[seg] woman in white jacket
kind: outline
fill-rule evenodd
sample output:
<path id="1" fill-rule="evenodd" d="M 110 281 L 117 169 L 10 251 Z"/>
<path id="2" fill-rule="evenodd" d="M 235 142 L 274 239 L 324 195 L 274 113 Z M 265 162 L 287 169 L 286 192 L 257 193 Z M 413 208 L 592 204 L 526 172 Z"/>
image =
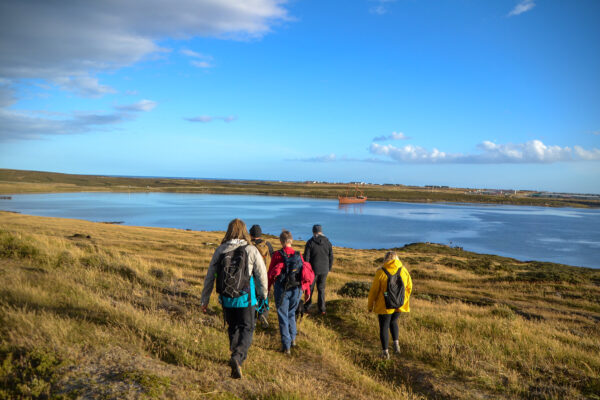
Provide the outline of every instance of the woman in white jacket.
<path id="1" fill-rule="evenodd" d="M 245 223 L 239 219 L 235 219 L 230 222 L 224 238 L 212 257 L 205 279 L 201 299 L 202 311 L 206 312 L 215 281 L 217 281 L 217 291 L 219 295 L 219 301 L 223 307 L 225 319 L 228 325 L 228 334 L 230 343 L 231 357 L 229 364 L 231 368 L 231 377 L 238 379 L 242 377 L 241 366 L 245 359 L 252 340 L 255 325 L 254 321 L 255 307 L 258 299 L 267 299 L 267 273 L 263 259 L 259 251 L 252 244 Z"/>

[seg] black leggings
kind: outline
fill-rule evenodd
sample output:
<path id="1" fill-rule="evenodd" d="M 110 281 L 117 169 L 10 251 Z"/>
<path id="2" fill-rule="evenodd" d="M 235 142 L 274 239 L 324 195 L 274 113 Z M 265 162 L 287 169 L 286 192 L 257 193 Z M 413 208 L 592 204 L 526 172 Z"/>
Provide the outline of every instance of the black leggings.
<path id="1" fill-rule="evenodd" d="M 399 337 L 398 319 L 401 312 L 396 312 L 392 314 L 378 314 L 380 333 L 380 338 L 383 351 L 384 350 L 388 350 L 389 336 L 388 330 L 392 334 L 392 338 L 395 342 Z"/>

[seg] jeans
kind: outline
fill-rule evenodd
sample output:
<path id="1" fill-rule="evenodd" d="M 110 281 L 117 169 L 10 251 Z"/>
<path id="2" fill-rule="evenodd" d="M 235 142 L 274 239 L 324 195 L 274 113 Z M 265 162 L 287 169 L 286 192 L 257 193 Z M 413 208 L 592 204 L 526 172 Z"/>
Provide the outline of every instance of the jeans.
<path id="1" fill-rule="evenodd" d="M 282 344 L 283 349 L 286 350 L 291 347 L 291 343 L 295 340 L 297 332 L 296 325 L 295 313 L 299 303 L 301 295 L 301 291 L 299 287 L 285 291 L 281 285 L 276 282 L 274 286 L 274 293 Z"/>
<path id="2" fill-rule="evenodd" d="M 399 337 L 398 319 L 401 312 L 396 312 L 392 314 L 378 314 L 380 333 L 380 338 L 383 351 L 388 349 L 389 337 L 389 331 L 392 335 L 392 338 L 395 342 Z"/>
<path id="3" fill-rule="evenodd" d="M 316 284 L 318 292 L 318 308 L 321 313 L 326 312 L 325 299 L 325 287 L 326 283 L 327 273 L 323 274 L 316 274 L 313 282 L 311 286 L 311 295 L 310 299 L 306 302 L 304 306 L 306 311 L 311 306 L 312 300 L 314 296 L 314 289 Z"/>
<path id="4" fill-rule="evenodd" d="M 252 342 L 255 325 L 254 317 L 255 313 L 255 309 L 252 305 L 251 307 L 239 308 L 231 308 L 223 307 L 225 319 L 228 325 L 228 335 L 230 344 L 231 358 L 236 360 L 241 365 L 244 361 L 246 359 L 248 350 Z"/>

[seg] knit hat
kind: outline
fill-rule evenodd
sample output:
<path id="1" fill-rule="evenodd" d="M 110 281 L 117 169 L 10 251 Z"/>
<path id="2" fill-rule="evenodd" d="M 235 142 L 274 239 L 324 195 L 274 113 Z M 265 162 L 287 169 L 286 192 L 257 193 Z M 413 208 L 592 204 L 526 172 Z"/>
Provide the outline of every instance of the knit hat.
<path id="1" fill-rule="evenodd" d="M 257 238 L 261 236 L 262 234 L 262 230 L 260 226 L 256 224 L 251 227 L 249 232 L 251 236 Z"/>
<path id="2" fill-rule="evenodd" d="M 314 224 L 312 230 L 313 234 L 320 233 L 322 233 L 322 226 L 319 224 Z"/>

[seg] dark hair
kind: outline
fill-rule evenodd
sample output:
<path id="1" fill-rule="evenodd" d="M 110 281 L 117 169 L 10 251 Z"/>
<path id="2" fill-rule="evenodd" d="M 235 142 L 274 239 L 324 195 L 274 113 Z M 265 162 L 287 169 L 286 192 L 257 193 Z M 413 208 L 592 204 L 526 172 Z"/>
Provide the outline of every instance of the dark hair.
<path id="1" fill-rule="evenodd" d="M 249 232 L 251 236 L 255 238 L 259 238 L 262 234 L 262 230 L 260 226 L 256 224 L 251 227 Z"/>
<path id="2" fill-rule="evenodd" d="M 322 232 L 322 226 L 319 224 L 314 224 L 312 230 L 313 234 L 320 233 Z"/>
<path id="3" fill-rule="evenodd" d="M 251 239 L 249 235 L 247 230 L 246 225 L 241 219 L 236 218 L 229 223 L 227 231 L 221 243 L 222 244 L 233 239 L 243 239 L 249 244 L 251 243 Z"/>
<path id="4" fill-rule="evenodd" d="M 283 246 L 284 245 L 289 241 L 292 241 L 293 239 L 291 232 L 287 230 L 282 230 L 281 234 L 280 234 L 279 238 Z"/>

